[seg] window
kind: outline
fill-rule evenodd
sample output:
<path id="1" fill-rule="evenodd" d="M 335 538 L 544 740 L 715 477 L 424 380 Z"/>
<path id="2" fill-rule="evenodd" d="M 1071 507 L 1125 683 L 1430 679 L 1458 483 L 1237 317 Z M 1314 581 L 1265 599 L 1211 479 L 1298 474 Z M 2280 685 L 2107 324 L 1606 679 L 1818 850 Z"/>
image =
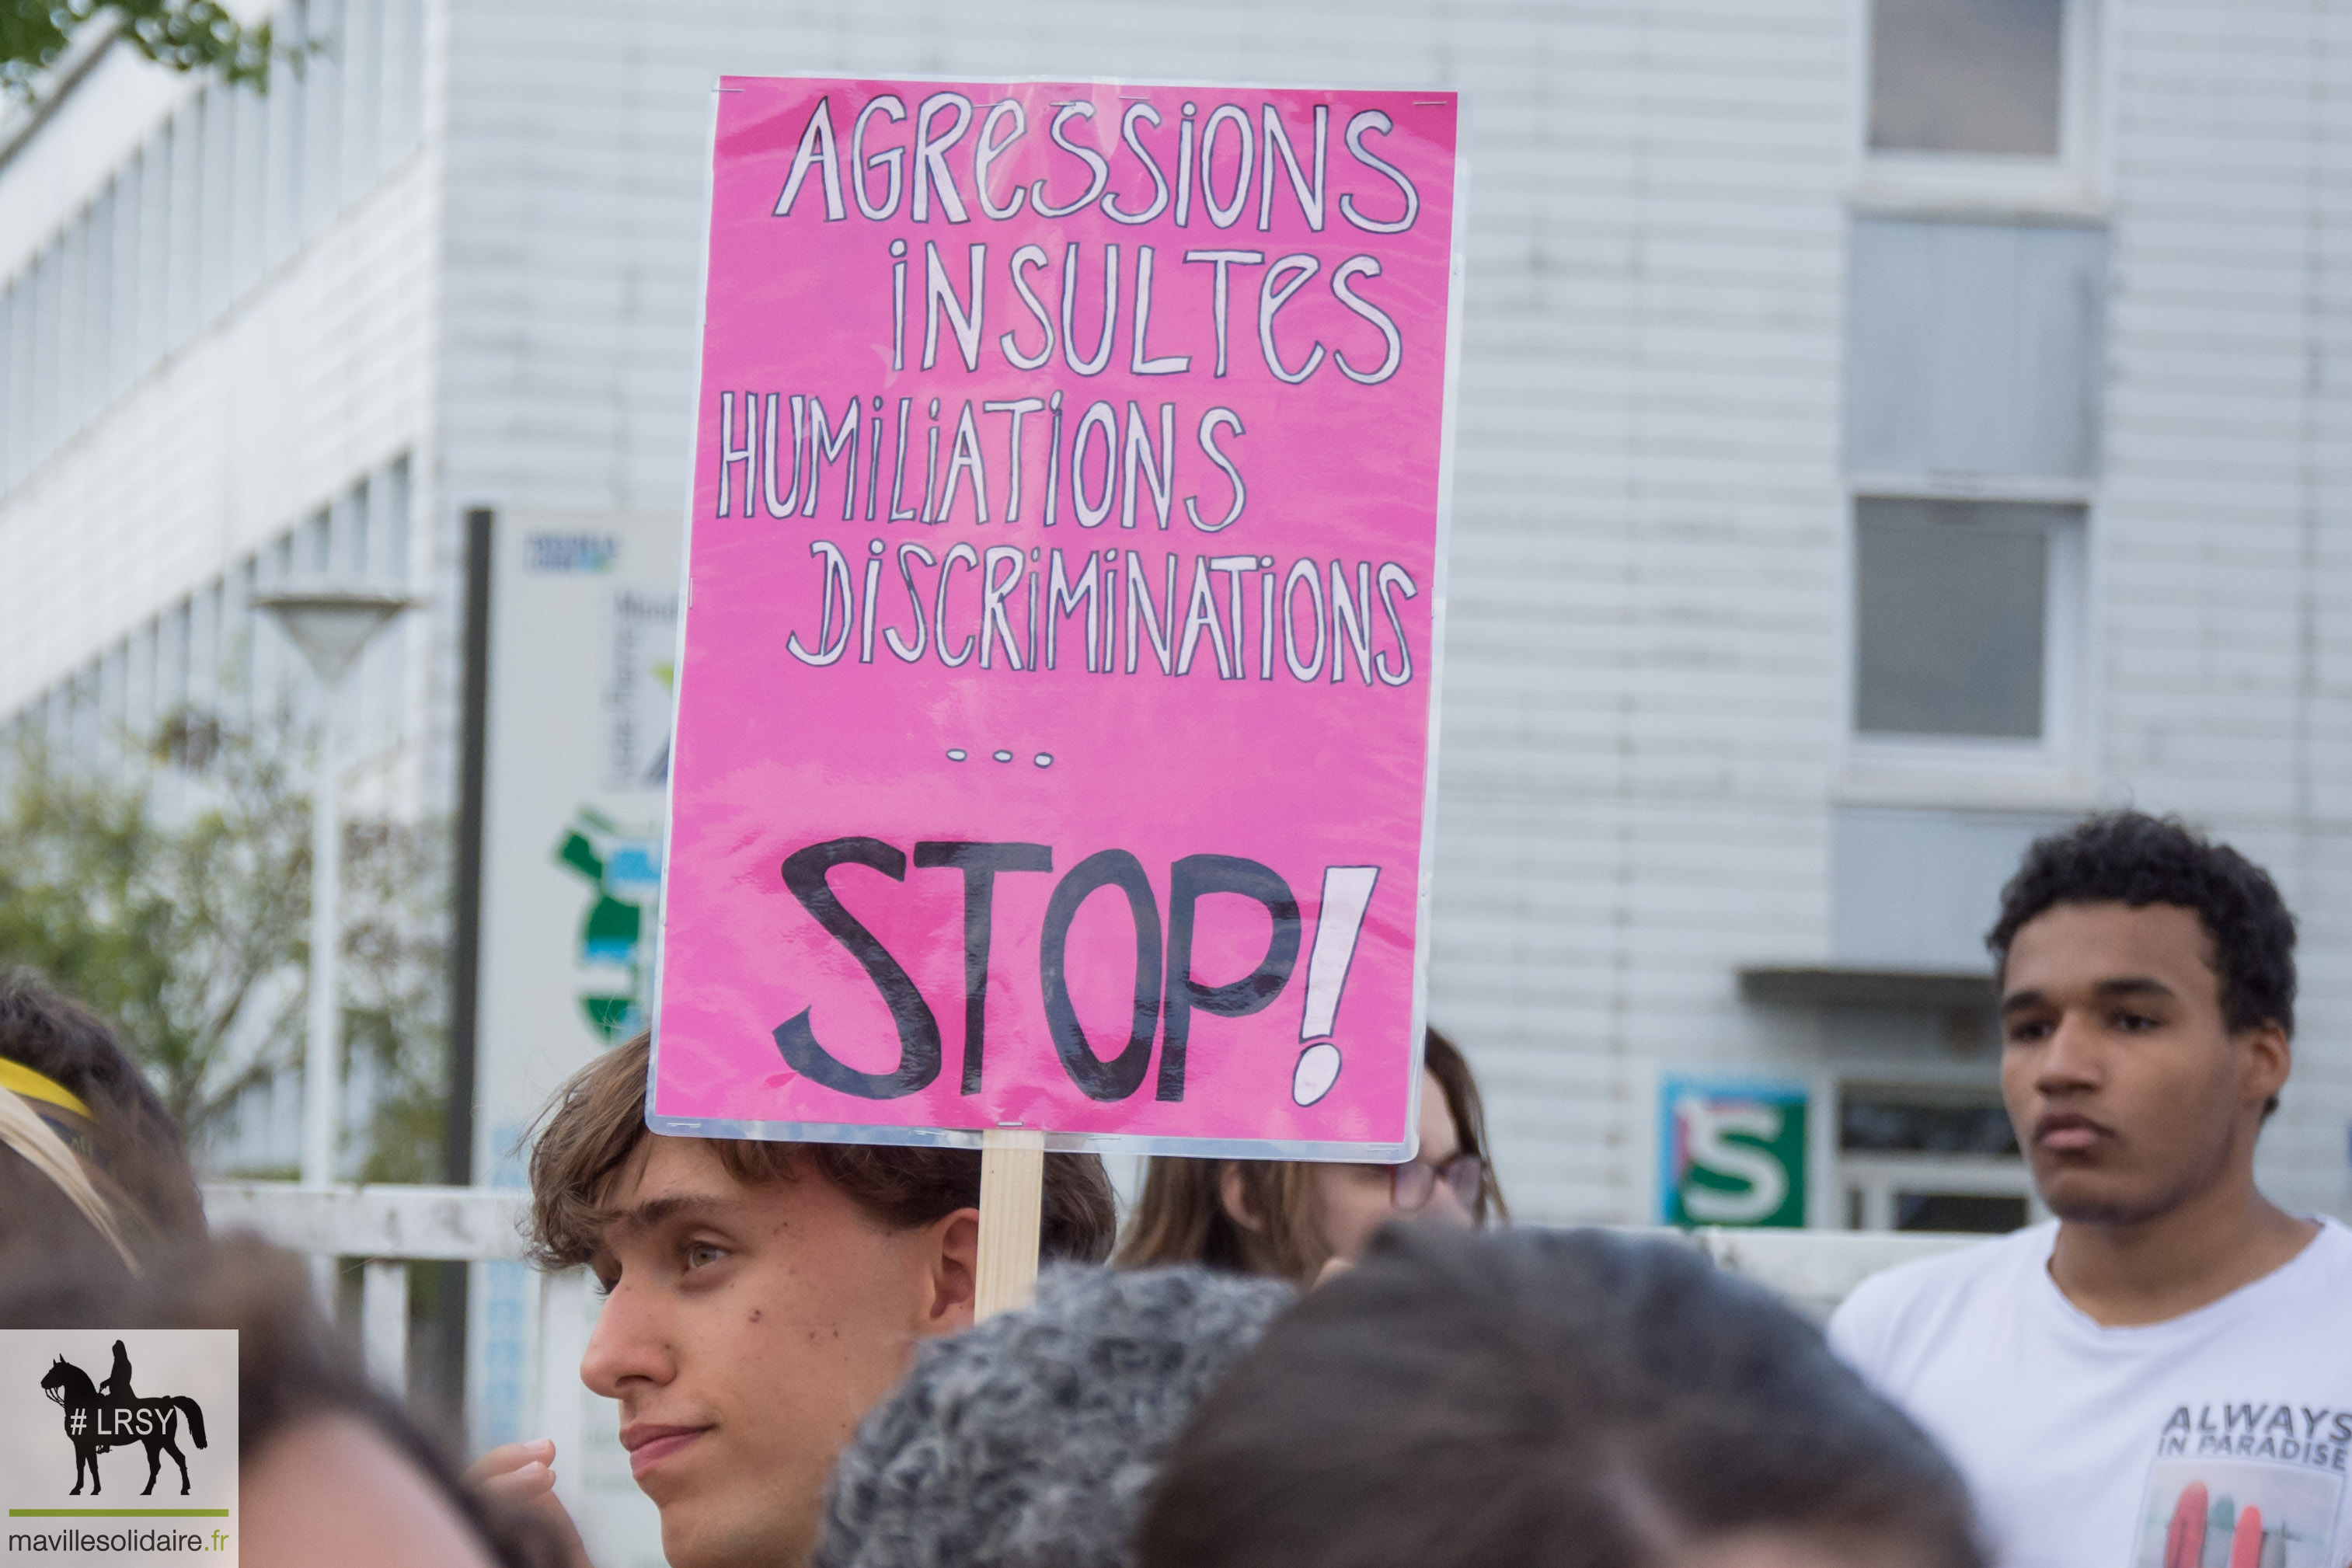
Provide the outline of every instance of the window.
<path id="1" fill-rule="evenodd" d="M 2094 217 L 2098 208 L 2095 130 L 2096 8 L 2109 0 L 1867 0 L 1866 95 L 1856 121 L 1863 163 L 1855 198 L 1865 206 L 1916 212 L 2041 211 Z"/>
<path id="2" fill-rule="evenodd" d="M 2101 458 L 2107 237 L 2083 224 L 1856 216 L 1850 247 L 1845 443 L 1853 500 L 1852 732 L 1874 763 L 2063 767 L 2070 756 L 2084 599 L 2084 536 Z"/>
<path id="3" fill-rule="evenodd" d="M 2000 892 L 2033 838 L 2069 826 L 2072 816 L 2056 813 L 1840 805 L 1831 819 L 1832 957 L 1837 964 L 1867 970 L 1980 975 L 1990 984 L 1984 934 L 1998 915 Z M 1979 1023 L 1971 1033 L 1950 1034 L 1946 1044 L 1984 1045 L 1990 1038 Z M 1973 1005 L 1981 1006 L 1989 992 L 1979 988 Z"/>
<path id="4" fill-rule="evenodd" d="M 2104 371 L 2107 236 L 2096 227 L 2043 223 L 1996 223 L 1860 217 L 1854 222 L 1849 247 L 1846 442 L 1850 470 L 1914 481 L 1942 475 L 2086 480 L 2097 470 Z"/>
<path id="5" fill-rule="evenodd" d="M 2049 735 L 2053 556 L 2079 531 L 2080 510 L 2075 507 L 1866 497 L 1856 501 L 1853 727 L 1858 734 L 2041 742 Z"/>
<path id="6" fill-rule="evenodd" d="M 2065 0 L 1874 0 L 1871 14 L 1869 145 L 1874 152 L 1946 153 L 2055 159 L 2062 151 Z"/>
<path id="7" fill-rule="evenodd" d="M 276 78 L 267 96 L 242 88 L 202 87 L 160 125 L 23 271 L 0 283 L 0 493 L 5 493 L 159 361 L 218 317 L 272 265 L 368 190 L 418 144 L 423 115 L 423 0 L 286 0 L 273 17 L 278 37 L 298 56 L 311 43 L 325 46 Z"/>
<path id="8" fill-rule="evenodd" d="M 2039 1205 L 2008 1116 L 1993 1089 L 1912 1084 L 1899 1087 L 1843 1086 L 1840 1094 L 1838 1171 L 1848 1229 L 2000 1233 L 2014 1230 L 2039 1217 Z"/>
<path id="9" fill-rule="evenodd" d="M 289 574 L 324 577 L 331 574 L 335 564 L 332 552 L 333 533 L 331 510 L 320 510 L 300 527 L 289 565 Z"/>
<path id="10" fill-rule="evenodd" d="M 1980 1097 L 1964 1091 L 1938 1094 L 1918 1089 L 1849 1089 L 1840 1098 L 1840 1138 L 1842 1149 L 1853 1152 L 2017 1156 L 2021 1151 L 2005 1109 L 1997 1098 Z"/>
<path id="11" fill-rule="evenodd" d="M 321 574 L 397 589 L 408 581 L 410 461 L 404 453 L 352 485 L 335 501 L 241 561 L 227 576 L 173 604 L 1 722 L 0 728 L 46 725 L 51 742 L 89 761 L 102 760 L 125 731 L 144 730 L 184 702 L 220 708 L 240 720 L 258 720 L 289 691 L 312 692 L 299 660 L 278 636 L 258 636 L 251 602 L 258 590 Z M 371 750 L 394 749 L 404 737 L 408 634 L 397 626 L 364 651 L 353 682 L 358 733 Z"/>

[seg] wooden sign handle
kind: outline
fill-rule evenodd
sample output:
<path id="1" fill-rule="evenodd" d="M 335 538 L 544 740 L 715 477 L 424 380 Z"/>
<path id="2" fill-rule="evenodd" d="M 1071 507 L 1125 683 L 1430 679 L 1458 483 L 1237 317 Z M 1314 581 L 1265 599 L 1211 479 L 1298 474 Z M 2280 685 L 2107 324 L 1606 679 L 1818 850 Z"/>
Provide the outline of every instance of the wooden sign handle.
<path id="1" fill-rule="evenodd" d="M 975 1321 L 1026 1307 L 1034 1299 L 1040 1250 L 1045 1143 L 1044 1131 L 1021 1129 L 989 1129 L 982 1131 Z"/>

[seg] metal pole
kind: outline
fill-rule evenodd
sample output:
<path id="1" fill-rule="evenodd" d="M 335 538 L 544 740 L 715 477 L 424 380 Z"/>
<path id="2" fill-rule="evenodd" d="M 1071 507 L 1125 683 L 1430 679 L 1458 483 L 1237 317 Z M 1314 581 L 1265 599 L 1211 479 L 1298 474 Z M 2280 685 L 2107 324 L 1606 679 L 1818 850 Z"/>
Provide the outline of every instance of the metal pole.
<path id="1" fill-rule="evenodd" d="M 304 1117 L 300 1179 L 305 1185 L 325 1185 L 333 1182 L 341 1071 L 339 984 L 339 897 L 341 842 L 337 734 L 340 680 L 321 683 L 326 698 L 320 760 L 312 800 L 312 873 L 308 1024 L 304 1073 Z"/>
<path id="2" fill-rule="evenodd" d="M 467 557 L 457 858 L 451 964 L 448 1080 L 443 1180 L 452 1185 L 469 1185 L 474 1179 L 474 1157 L 487 718 L 495 512 L 486 507 L 466 511 Z"/>

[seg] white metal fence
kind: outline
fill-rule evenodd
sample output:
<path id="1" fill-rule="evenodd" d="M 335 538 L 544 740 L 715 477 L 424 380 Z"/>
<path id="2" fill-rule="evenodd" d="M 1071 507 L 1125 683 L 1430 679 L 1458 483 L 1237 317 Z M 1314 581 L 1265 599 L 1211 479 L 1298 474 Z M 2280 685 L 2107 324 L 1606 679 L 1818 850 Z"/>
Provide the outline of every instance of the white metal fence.
<path id="1" fill-rule="evenodd" d="M 309 1188 L 286 1184 L 222 1183 L 204 1189 L 209 1221 L 215 1231 L 249 1230 L 283 1247 L 308 1255 L 364 1259 L 361 1335 L 372 1371 L 394 1387 L 404 1381 L 408 1313 L 407 1264 L 412 1260 L 513 1261 L 522 1258 L 527 1194 L 517 1189 L 394 1185 Z M 1982 1237 L 1876 1231 L 1704 1228 L 1684 1231 L 1659 1228 L 1643 1233 L 1681 1239 L 1706 1253 L 1720 1267 L 1766 1285 L 1817 1314 L 1825 1312 L 1867 1277 L 1898 1264 L 1969 1245 Z M 548 1332 L 551 1305 L 561 1300 L 567 1329 L 585 1286 L 576 1276 L 557 1276 L 540 1283 L 535 1304 L 541 1331 L 532 1336 L 542 1358 L 558 1350 L 573 1357 L 570 1366 L 544 1369 L 535 1382 L 543 1404 L 576 1368 L 576 1332 Z"/>
<path id="2" fill-rule="evenodd" d="M 279 1183 L 218 1183 L 203 1189 L 208 1223 L 215 1233 L 250 1231 L 288 1250 L 310 1256 L 363 1259 L 360 1335 L 371 1373 L 389 1386 L 404 1387 L 409 1306 L 409 1262 L 520 1260 L 528 1193 L 513 1189 L 406 1185 L 309 1187 Z"/>

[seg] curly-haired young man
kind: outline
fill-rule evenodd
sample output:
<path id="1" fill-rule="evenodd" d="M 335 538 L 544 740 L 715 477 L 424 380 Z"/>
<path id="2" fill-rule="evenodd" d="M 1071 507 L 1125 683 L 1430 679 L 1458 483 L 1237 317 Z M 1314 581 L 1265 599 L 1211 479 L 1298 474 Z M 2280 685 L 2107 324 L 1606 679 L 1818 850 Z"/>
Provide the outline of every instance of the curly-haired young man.
<path id="1" fill-rule="evenodd" d="M 969 1326 L 974 1303 L 980 1155 L 973 1150 L 771 1142 L 650 1135 L 644 1121 L 648 1045 L 643 1035 L 591 1063 L 559 1093 L 542 1120 L 530 1160 L 533 1247 L 542 1266 L 592 1268 L 607 1297 L 580 1368 L 584 1384 L 620 1404 L 620 1436 L 637 1484 L 660 1508 L 664 1555 L 675 1568 L 768 1568 L 805 1563 L 816 1541 L 824 1488 L 839 1452 L 868 1410 L 902 1378 L 919 1341 Z M 1108 1254 L 1116 1221 L 1112 1189 L 1096 1156 L 1057 1153 L 1045 1157 L 1042 1249 L 1047 1258 L 1097 1262 Z M 520 1499 L 547 1495 L 553 1446 L 541 1442 L 494 1449 L 475 1469 L 492 1490 Z"/>
<path id="2" fill-rule="evenodd" d="M 2352 1554 L 2352 1511 L 2341 1507 L 2352 1438 L 2352 1342 L 2335 1327 L 2352 1291 L 2352 1233 L 2335 1221 L 2291 1215 L 2262 1194 L 2253 1177 L 2254 1145 L 2292 1067 L 2294 921 L 2265 871 L 2174 821 L 2126 812 L 2094 817 L 2032 847 L 1987 940 L 1998 960 L 2004 1100 L 2044 1201 L 2057 1218 L 1998 1242 L 1893 1271 L 1864 1285 L 1832 1321 L 1832 1344 L 1946 1444 L 1969 1479 L 2003 1568 L 2127 1568 L 2206 1564 L 2344 1563 Z"/>

